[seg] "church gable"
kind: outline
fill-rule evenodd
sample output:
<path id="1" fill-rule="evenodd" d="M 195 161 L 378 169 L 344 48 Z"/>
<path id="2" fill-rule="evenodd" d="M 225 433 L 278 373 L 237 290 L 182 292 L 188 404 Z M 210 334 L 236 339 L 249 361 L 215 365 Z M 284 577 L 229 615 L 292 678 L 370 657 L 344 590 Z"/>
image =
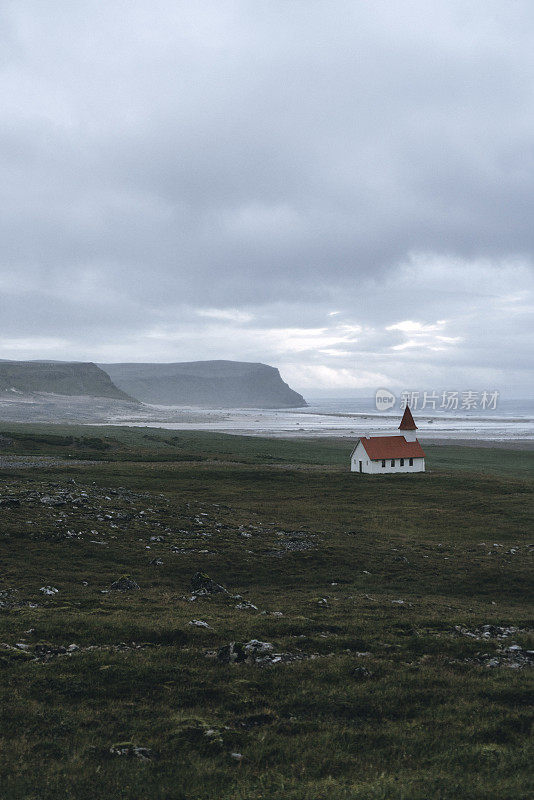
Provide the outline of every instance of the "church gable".
<path id="1" fill-rule="evenodd" d="M 425 471 L 425 453 L 415 434 L 417 427 L 408 405 L 404 412 L 399 428 L 402 434 L 379 436 L 365 436 L 360 438 L 351 454 L 351 470 L 363 473 L 382 474 L 396 472 L 420 472 Z"/>

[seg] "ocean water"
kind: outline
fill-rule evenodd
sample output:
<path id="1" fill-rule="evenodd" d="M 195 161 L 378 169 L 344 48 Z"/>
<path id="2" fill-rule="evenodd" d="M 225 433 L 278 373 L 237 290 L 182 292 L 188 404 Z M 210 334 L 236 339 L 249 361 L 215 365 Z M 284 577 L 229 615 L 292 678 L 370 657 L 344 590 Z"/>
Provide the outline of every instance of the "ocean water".
<path id="1" fill-rule="evenodd" d="M 460 408 L 452 411 L 439 408 L 438 402 L 436 409 L 416 407 L 412 406 L 413 413 L 422 416 L 442 417 L 447 416 L 470 419 L 476 417 L 489 417 L 534 419 L 534 399 L 498 399 L 495 409 L 488 409 L 483 410 L 479 407 L 468 411 Z M 374 397 L 364 398 L 313 397 L 308 399 L 309 411 L 313 413 L 355 413 L 387 415 L 402 415 L 403 408 L 398 399 L 394 408 L 386 412 L 377 412 Z"/>
<path id="2" fill-rule="evenodd" d="M 179 430 L 209 430 L 239 434 L 295 437 L 336 436 L 354 438 L 364 435 L 386 435 L 396 433 L 403 409 L 397 406 L 386 412 L 377 412 L 373 398 L 309 398 L 308 408 L 267 410 L 263 409 L 205 409 L 165 406 L 145 406 L 143 412 L 109 419 L 109 423 L 160 427 Z M 499 401 L 497 408 L 488 410 L 413 410 L 419 437 L 423 439 L 474 439 L 490 441 L 534 441 L 534 400 L 508 400 Z"/>

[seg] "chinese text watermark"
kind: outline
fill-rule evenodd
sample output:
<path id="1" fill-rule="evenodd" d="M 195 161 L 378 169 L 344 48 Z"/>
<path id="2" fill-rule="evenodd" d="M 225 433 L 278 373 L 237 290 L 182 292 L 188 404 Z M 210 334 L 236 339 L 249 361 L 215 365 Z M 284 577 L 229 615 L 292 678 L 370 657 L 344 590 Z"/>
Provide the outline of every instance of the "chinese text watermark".
<path id="1" fill-rule="evenodd" d="M 412 411 L 487 411 L 496 409 L 499 398 L 499 392 L 487 390 L 477 391 L 472 390 L 460 391 L 455 390 L 435 391 L 411 391 L 405 390 L 401 392 L 398 399 L 389 389 L 381 388 L 375 392 L 375 405 L 378 411 L 386 411 L 393 408 L 398 401 L 401 410 L 408 405 Z"/>

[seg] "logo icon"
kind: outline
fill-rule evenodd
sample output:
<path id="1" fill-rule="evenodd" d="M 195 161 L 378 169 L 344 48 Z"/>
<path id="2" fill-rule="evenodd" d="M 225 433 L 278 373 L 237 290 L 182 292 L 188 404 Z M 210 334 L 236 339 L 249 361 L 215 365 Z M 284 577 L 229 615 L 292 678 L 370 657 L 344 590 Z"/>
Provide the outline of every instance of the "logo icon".
<path id="1" fill-rule="evenodd" d="M 375 396 L 375 406 L 378 411 L 386 411 L 394 407 L 396 400 L 395 395 L 387 389 L 381 388 L 376 391 Z"/>

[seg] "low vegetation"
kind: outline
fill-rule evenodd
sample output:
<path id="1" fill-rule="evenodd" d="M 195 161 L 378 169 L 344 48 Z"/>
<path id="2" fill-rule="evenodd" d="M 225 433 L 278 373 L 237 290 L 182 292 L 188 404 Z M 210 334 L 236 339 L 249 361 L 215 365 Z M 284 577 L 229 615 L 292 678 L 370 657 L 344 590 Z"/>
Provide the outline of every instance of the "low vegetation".
<path id="1" fill-rule="evenodd" d="M 347 473 L 349 442 L 336 440 L 278 440 L 146 429 L 14 425 L 0 432 L 0 658 L 2 726 L 0 797 L 18 800 L 118 798 L 160 800 L 309 800 L 436 800 L 524 798 L 531 795 L 532 608 L 533 452 L 441 446 L 427 448 L 430 471 L 423 475 L 360 476 Z"/>

